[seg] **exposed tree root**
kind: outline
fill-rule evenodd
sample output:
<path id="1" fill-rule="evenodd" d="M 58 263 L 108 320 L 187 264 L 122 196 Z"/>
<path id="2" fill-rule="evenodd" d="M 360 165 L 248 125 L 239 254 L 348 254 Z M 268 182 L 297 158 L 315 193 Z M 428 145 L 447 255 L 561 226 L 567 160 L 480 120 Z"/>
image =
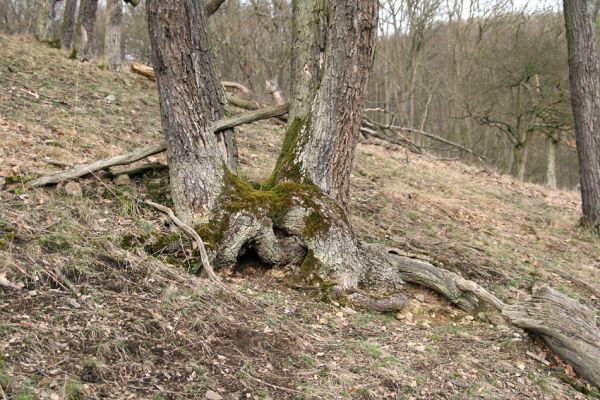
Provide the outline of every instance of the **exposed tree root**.
<path id="1" fill-rule="evenodd" d="M 597 325 L 595 311 L 579 302 L 545 285 L 534 288 L 531 298 L 524 303 L 506 306 L 503 310 L 503 314 L 509 318 L 514 324 L 531 332 L 539 334 L 552 349 L 573 366 L 575 371 L 592 383 L 600 388 L 600 330 Z"/>

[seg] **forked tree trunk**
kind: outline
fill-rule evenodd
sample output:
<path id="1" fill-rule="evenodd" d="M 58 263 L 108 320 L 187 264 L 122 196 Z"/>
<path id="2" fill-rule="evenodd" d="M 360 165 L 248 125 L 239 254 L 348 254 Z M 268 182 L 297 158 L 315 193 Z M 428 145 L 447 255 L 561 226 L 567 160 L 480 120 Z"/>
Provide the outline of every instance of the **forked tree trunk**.
<path id="1" fill-rule="evenodd" d="M 114 72 L 120 72 L 122 63 L 121 50 L 122 23 L 123 19 L 122 0 L 107 0 L 107 9 L 105 35 L 105 54 L 107 69 Z"/>
<path id="2" fill-rule="evenodd" d="M 564 12 L 566 27 L 572 102 L 578 155 L 579 159 L 583 217 L 583 223 L 600 232 L 600 63 L 597 56 L 593 22 L 590 15 L 589 0 L 564 0 Z"/>
<path id="3" fill-rule="evenodd" d="M 82 17 L 80 27 L 80 59 L 83 61 L 89 61 L 94 55 L 95 47 L 95 31 L 96 17 L 98 5 L 98 0 L 82 0 L 82 8 L 81 15 Z"/>
<path id="4" fill-rule="evenodd" d="M 73 46 L 75 30 L 76 22 L 76 18 L 77 6 L 78 0 L 66 0 L 64 13 L 63 20 L 63 36 L 62 45 L 64 49 L 71 50 Z"/>

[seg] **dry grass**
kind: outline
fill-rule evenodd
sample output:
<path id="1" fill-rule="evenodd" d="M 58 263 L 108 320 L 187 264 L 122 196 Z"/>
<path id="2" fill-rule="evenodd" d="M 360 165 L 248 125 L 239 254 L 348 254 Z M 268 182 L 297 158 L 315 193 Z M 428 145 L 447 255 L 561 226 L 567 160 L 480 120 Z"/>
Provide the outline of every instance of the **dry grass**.
<path id="1" fill-rule="evenodd" d="M 45 157 L 72 163 L 104 157 L 157 139 L 161 129 L 154 85 L 128 72 L 117 78 L 95 65 L 68 61 L 66 55 L 27 39 L 0 36 L 0 173 L 14 177 L 0 194 L 0 268 L 13 281 L 25 284 L 25 291 L 0 292 L 0 386 L 8 398 L 203 399 L 207 388 L 220 392 L 225 399 L 546 399 L 587 398 L 561 379 L 564 369 L 551 353 L 545 356 L 553 363 L 550 369 L 527 357 L 524 352 L 545 353 L 543 345 L 512 328 L 473 320 L 429 292 L 407 287 L 408 293 L 425 295 L 425 302 L 414 300 L 404 318 L 352 310 L 338 304 L 321 301 L 314 291 L 290 284 L 293 271 L 266 271 L 255 265 L 240 271 L 224 271 L 228 285 L 247 300 L 243 301 L 186 272 L 198 266 L 197 256 L 163 216 L 132 201 L 123 192 L 154 195 L 167 202 L 167 176 L 157 173 L 134 179 L 130 188 L 117 187 L 100 175 L 80 180 L 84 194 L 80 199 L 66 195 L 62 187 L 28 191 L 20 180 L 34 174 L 58 169 L 46 164 Z M 373 241 L 384 241 L 432 260 L 480 282 L 510 302 L 526 294 L 530 284 L 545 280 L 599 309 L 599 239 L 576 227 L 579 198 L 572 192 L 553 192 L 534 185 L 521 184 L 478 168 L 405 155 L 403 151 L 366 143 L 360 144 L 353 179 L 353 220 L 361 237 Z M 244 173 L 254 180 L 269 174 L 282 136 L 282 127 L 268 123 L 244 126 L 239 133 Z M 108 94 L 116 95 L 116 103 L 105 101 Z"/>

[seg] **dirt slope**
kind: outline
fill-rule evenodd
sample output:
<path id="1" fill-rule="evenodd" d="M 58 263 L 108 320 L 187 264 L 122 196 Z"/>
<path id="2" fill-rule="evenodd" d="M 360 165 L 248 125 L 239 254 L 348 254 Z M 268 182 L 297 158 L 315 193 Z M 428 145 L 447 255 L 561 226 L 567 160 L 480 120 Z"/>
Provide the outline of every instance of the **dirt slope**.
<path id="1" fill-rule="evenodd" d="M 10 282 L 26 286 L 21 291 L 0 290 L 0 399 L 202 399 L 206 398 L 249 399 L 582 399 L 598 395 L 534 339 L 497 321 L 495 325 L 464 314 L 430 292 L 407 286 L 414 298 L 408 310 L 399 316 L 370 313 L 320 299 L 319 293 L 296 282 L 293 270 L 264 270 L 249 257 L 238 270 L 221 271 L 233 292 L 216 291 L 207 281 L 187 273 L 198 268 L 197 254 L 165 217 L 132 201 L 126 192 L 169 203 L 167 176 L 161 171 L 134 178 L 128 186 L 118 186 L 101 174 L 80 180 L 82 196 L 69 195 L 63 186 L 29 191 L 23 183 L 33 175 L 61 170 L 47 161 L 74 164 L 116 154 L 160 139 L 160 123 L 154 83 L 126 72 L 117 78 L 98 65 L 67 60 L 67 54 L 25 38 L 0 37 L 0 175 L 5 182 L 0 194 L 0 270 Z M 518 183 L 481 168 L 406 154 L 404 150 L 365 142 L 359 146 L 353 180 L 353 220 L 358 234 L 366 240 L 385 242 L 478 281 L 508 303 L 525 297 L 533 284 L 546 282 L 600 310 L 600 240 L 577 226 L 579 197 L 574 193 Z M 269 121 L 238 129 L 244 173 L 255 181 L 269 174 L 283 134 L 283 127 Z M 548 366 L 528 356 L 527 352 L 549 360 Z"/>

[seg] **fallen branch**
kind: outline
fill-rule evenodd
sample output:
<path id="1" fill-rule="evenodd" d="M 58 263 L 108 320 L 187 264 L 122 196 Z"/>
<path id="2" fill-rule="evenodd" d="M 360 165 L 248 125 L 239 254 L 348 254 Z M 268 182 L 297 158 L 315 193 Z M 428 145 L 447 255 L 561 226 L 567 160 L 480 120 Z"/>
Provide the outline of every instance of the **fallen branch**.
<path id="1" fill-rule="evenodd" d="M 237 82 L 227 81 L 222 81 L 223 86 L 226 88 L 232 88 L 236 89 L 245 94 L 249 96 L 253 96 L 251 91 L 245 86 Z"/>
<path id="2" fill-rule="evenodd" d="M 88 164 L 78 165 L 68 170 L 50 175 L 43 176 L 29 182 L 28 187 L 40 187 L 61 182 L 72 179 L 81 177 L 94 172 L 106 169 L 110 167 L 121 165 L 127 165 L 135 162 L 155 154 L 160 153 L 166 150 L 166 145 L 163 141 L 163 143 L 147 146 L 119 156 L 104 159 Z"/>
<path id="3" fill-rule="evenodd" d="M 138 74 L 143 76 L 153 81 L 155 81 L 156 78 L 155 73 L 153 68 L 140 63 L 134 62 L 131 65 L 131 71 Z"/>
<path id="4" fill-rule="evenodd" d="M 600 330 L 596 323 L 596 316 L 594 310 L 567 296 L 545 285 L 534 288 L 531 298 L 522 304 L 506 306 L 503 310 L 503 314 L 510 319 L 512 323 L 526 330 L 540 335 L 548 345 L 552 349 L 566 361 L 572 365 L 577 373 L 596 386 L 600 387 Z"/>
<path id="5" fill-rule="evenodd" d="M 144 203 L 153 207 L 167 214 L 170 218 L 179 228 L 193 239 L 197 244 L 200 251 L 202 265 L 208 276 L 211 280 L 222 285 L 220 278 L 216 274 L 211 266 L 207 252 L 203 241 L 196 231 L 178 218 L 171 209 L 167 207 L 149 200 L 144 200 Z"/>
<path id="6" fill-rule="evenodd" d="M 28 186 L 34 188 L 59 183 L 64 181 L 81 177 L 98 171 L 107 169 L 114 166 L 127 165 L 135 162 L 155 154 L 166 151 L 166 144 L 163 142 L 158 144 L 154 144 L 125 154 L 100 160 L 89 164 L 78 165 L 68 170 L 54 174 L 40 177 L 28 183 Z M 286 114 L 289 110 L 289 103 L 280 106 L 268 107 L 217 121 L 211 125 L 211 129 L 214 133 L 241 125 Z"/>
<path id="7" fill-rule="evenodd" d="M 127 175 L 131 177 L 134 176 L 141 175 L 147 172 L 152 171 L 163 170 L 168 169 L 168 165 L 160 163 L 147 163 L 140 166 L 130 168 L 120 169 L 115 169 L 109 168 L 106 172 L 107 177 L 115 177 L 121 175 Z"/>

